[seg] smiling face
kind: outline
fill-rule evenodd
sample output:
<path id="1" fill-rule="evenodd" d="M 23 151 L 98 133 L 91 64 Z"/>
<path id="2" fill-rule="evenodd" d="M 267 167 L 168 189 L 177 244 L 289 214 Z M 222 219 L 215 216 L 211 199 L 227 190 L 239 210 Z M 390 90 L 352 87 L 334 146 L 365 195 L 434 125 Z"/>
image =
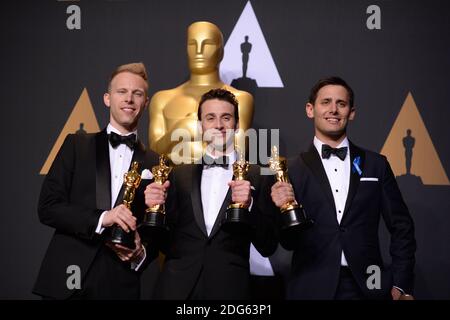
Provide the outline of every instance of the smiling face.
<path id="1" fill-rule="evenodd" d="M 235 113 L 234 106 L 230 102 L 217 99 L 213 99 L 207 100 L 201 105 L 201 123 L 203 135 L 203 139 L 215 150 L 222 152 L 228 150 L 233 146 L 235 129 L 237 129 L 237 123 L 234 115 Z"/>
<path id="2" fill-rule="evenodd" d="M 104 102 L 106 106 L 110 108 L 110 123 L 123 134 L 136 130 L 138 122 L 149 101 L 147 94 L 147 83 L 140 75 L 125 71 L 117 74 L 111 81 L 109 92 L 104 94 Z"/>
<path id="3" fill-rule="evenodd" d="M 189 63 L 189 67 L 192 73 L 197 74 L 205 74 L 218 70 L 219 64 L 223 57 L 223 37 L 221 32 L 214 24 L 207 22 L 196 22 L 189 26 L 188 30 L 187 49 Z"/>
<path id="4" fill-rule="evenodd" d="M 355 113 L 355 108 L 350 106 L 349 95 L 346 88 L 340 85 L 325 85 L 317 92 L 317 96 L 313 104 L 311 103 L 307 103 L 306 108 L 306 113 L 309 118 L 314 119 L 315 133 L 316 137 L 323 142 L 328 143 L 335 148 L 346 136 L 346 129 L 349 120 L 353 120 Z"/>

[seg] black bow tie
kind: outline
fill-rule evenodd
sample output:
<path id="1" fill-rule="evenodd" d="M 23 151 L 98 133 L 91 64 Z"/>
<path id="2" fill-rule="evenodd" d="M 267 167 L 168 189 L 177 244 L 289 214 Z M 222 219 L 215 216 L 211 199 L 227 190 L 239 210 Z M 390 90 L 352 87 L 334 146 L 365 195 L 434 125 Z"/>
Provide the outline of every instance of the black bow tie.
<path id="1" fill-rule="evenodd" d="M 136 134 L 132 134 L 125 136 L 120 135 L 112 131 L 109 135 L 109 140 L 111 144 L 112 147 L 115 148 L 121 144 L 126 144 L 130 149 L 134 149 L 134 148 L 136 144 Z"/>
<path id="2" fill-rule="evenodd" d="M 347 154 L 347 147 L 336 148 L 332 148 L 332 147 L 326 144 L 323 144 L 322 147 L 322 158 L 327 159 L 329 159 L 331 155 L 332 154 L 336 155 L 339 159 L 343 161 L 345 158 Z"/>
<path id="3" fill-rule="evenodd" d="M 202 161 L 203 165 L 207 168 L 215 167 L 219 167 L 228 168 L 229 160 L 230 159 L 226 156 L 224 156 L 217 158 L 213 158 L 206 154 L 205 154 L 202 159 Z"/>

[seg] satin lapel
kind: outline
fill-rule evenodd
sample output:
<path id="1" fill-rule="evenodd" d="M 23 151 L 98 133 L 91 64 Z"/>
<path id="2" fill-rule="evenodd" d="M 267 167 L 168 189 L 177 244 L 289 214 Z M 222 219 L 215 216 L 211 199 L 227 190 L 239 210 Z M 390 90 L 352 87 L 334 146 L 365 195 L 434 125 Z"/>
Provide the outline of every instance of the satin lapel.
<path id="1" fill-rule="evenodd" d="M 107 137 L 106 130 L 104 129 L 96 135 L 95 140 L 96 148 L 96 152 L 95 156 L 96 160 L 96 200 L 97 208 L 100 209 L 107 210 L 111 209 L 111 175 L 110 171 L 109 150 L 108 138 Z"/>
<path id="2" fill-rule="evenodd" d="M 342 219 L 344 219 L 348 210 L 349 210 L 352 201 L 357 191 L 360 181 L 360 176 L 358 172 L 353 168 L 354 164 L 353 163 L 356 157 L 360 157 L 360 161 L 359 168 L 363 171 L 365 159 L 365 152 L 350 142 L 350 176 L 349 189 L 346 201 L 343 217 Z"/>
<path id="3" fill-rule="evenodd" d="M 212 238 L 217 232 L 220 228 L 224 219 L 226 210 L 228 206 L 231 202 L 231 188 L 229 187 L 226 195 L 219 212 L 218 214 L 212 230 L 209 237 Z"/>
<path id="4" fill-rule="evenodd" d="M 131 164 L 135 161 L 139 162 L 139 167 L 138 172 L 142 172 L 143 168 L 145 153 L 145 148 L 143 144 L 139 141 L 138 141 L 137 145 L 133 153 L 132 159 L 130 163 L 129 170 L 131 169 Z M 114 207 L 118 206 L 122 201 L 123 197 L 124 189 L 123 183 L 120 190 L 120 191 L 115 202 Z"/>
<path id="5" fill-rule="evenodd" d="M 319 183 L 327 198 L 332 206 L 334 212 L 336 212 L 334 199 L 332 194 L 331 187 L 324 168 L 322 162 L 318 153 L 314 145 L 312 143 L 308 151 L 309 152 L 302 153 L 301 156 L 306 165 L 310 168 Z"/>
<path id="6" fill-rule="evenodd" d="M 207 238 L 207 232 L 203 213 L 201 195 L 201 185 L 202 165 L 192 165 L 191 177 L 192 179 L 191 195 L 191 199 L 194 216 L 198 226 Z"/>
<path id="7" fill-rule="evenodd" d="M 225 214 L 228 207 L 231 204 L 232 200 L 232 194 L 231 189 L 232 188 L 228 187 L 228 190 L 224 200 L 218 214 L 214 225 L 210 235 L 211 239 L 220 229 L 225 218 Z M 250 167 L 247 178 L 251 183 L 253 186 L 254 184 L 255 183 L 251 182 L 260 177 L 255 177 L 256 173 L 254 172 L 257 170 L 259 176 L 259 167 L 250 165 Z"/>

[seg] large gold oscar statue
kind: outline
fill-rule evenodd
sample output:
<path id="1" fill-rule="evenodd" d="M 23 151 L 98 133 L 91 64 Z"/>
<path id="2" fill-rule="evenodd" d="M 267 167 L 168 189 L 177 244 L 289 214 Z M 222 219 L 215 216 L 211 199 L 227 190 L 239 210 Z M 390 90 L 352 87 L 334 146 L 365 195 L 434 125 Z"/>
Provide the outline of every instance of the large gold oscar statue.
<path id="1" fill-rule="evenodd" d="M 235 95 L 239 103 L 239 125 L 240 131 L 236 137 L 237 144 L 242 147 L 244 131 L 251 127 L 254 109 L 252 95 L 247 92 L 238 90 L 222 82 L 219 75 L 219 66 L 224 52 L 223 35 L 217 26 L 209 22 L 200 21 L 190 25 L 187 34 L 187 50 L 190 73 L 190 79 L 176 88 L 157 92 L 151 99 L 149 111 L 150 118 L 148 135 L 151 149 L 160 154 L 167 154 L 169 158 L 177 164 L 181 161 L 185 163 L 190 163 L 200 158 L 203 153 L 203 146 L 197 120 L 197 114 L 198 104 L 202 95 L 213 88 L 225 88 Z M 177 140 L 173 142 L 172 133 L 178 138 L 181 132 L 189 133 L 191 140 L 184 139 L 182 144 Z M 180 150 L 189 151 L 184 153 Z M 177 129 L 183 129 L 177 131 L 173 131 Z"/>

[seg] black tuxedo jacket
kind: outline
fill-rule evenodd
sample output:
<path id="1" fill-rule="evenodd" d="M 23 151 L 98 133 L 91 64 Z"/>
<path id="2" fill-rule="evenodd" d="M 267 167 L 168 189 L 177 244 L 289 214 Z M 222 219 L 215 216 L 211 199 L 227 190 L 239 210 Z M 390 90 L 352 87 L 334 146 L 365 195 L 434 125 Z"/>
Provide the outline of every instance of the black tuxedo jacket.
<path id="1" fill-rule="evenodd" d="M 111 181 L 108 138 L 105 130 L 95 134 L 71 134 L 67 136 L 43 183 L 38 206 L 39 217 L 41 222 L 55 229 L 54 233 L 43 261 L 33 292 L 38 295 L 60 299 L 66 299 L 75 292 L 68 289 L 66 283 L 68 277 L 67 268 L 71 265 L 76 265 L 80 267 L 82 282 L 100 248 L 104 245 L 104 235 L 106 231 L 101 235 L 95 233 L 99 218 L 103 211 L 111 209 Z M 146 152 L 143 146 L 140 142 L 134 151 L 132 161 L 140 162 L 140 169 L 149 168 L 158 162 L 157 155 L 150 151 Z M 140 221 L 145 208 L 143 191 L 150 180 L 142 180 L 134 199 L 131 210 Z M 148 246 L 146 264 L 156 255 L 156 250 Z M 120 204 L 124 190 L 123 186 L 117 198 L 116 205 Z"/>
<path id="2" fill-rule="evenodd" d="M 170 238 L 165 249 L 166 261 L 157 283 L 155 291 L 155 299 L 249 299 L 249 253 L 251 240 L 262 255 L 267 256 L 273 253 L 277 246 L 274 224 L 274 217 L 272 212 L 263 210 L 264 202 L 260 198 L 260 192 L 268 194 L 269 190 L 261 190 L 262 184 L 258 166 L 250 166 L 248 179 L 256 190 L 252 191 L 253 203 L 251 213 L 253 227 L 249 235 L 242 235 L 230 234 L 221 229 L 227 206 L 231 203 L 231 189 L 229 189 L 211 232 L 208 237 L 205 225 L 201 197 L 201 185 L 202 165 L 184 165 L 174 169 L 169 179 L 171 183 L 169 190 L 167 202 L 167 218 L 170 229 Z"/>
<path id="3" fill-rule="evenodd" d="M 303 205 L 307 215 L 316 222 L 313 226 L 300 234 L 297 240 L 282 244 L 285 248 L 294 250 L 292 261 L 292 272 L 288 287 L 288 299 L 333 299 L 338 286 L 342 249 L 356 281 L 367 298 L 387 298 L 393 285 L 400 287 L 407 292 L 411 292 L 413 288 L 413 274 L 416 244 L 414 234 L 414 225 L 400 192 L 393 173 L 386 158 L 379 154 L 361 149 L 350 142 L 351 167 L 349 190 L 341 223 L 338 224 L 332 191 L 318 152 L 313 144 L 308 151 L 289 161 L 289 173 L 297 201 Z M 391 235 L 390 251 L 392 262 L 390 269 L 384 267 L 380 251 L 378 234 L 381 215 Z M 381 268 L 381 289 L 368 289 L 367 281 L 374 271 L 367 270 L 372 264 Z M 361 175 L 353 167 L 353 162 L 359 156 Z M 376 178 L 371 181 L 363 178 Z"/>

